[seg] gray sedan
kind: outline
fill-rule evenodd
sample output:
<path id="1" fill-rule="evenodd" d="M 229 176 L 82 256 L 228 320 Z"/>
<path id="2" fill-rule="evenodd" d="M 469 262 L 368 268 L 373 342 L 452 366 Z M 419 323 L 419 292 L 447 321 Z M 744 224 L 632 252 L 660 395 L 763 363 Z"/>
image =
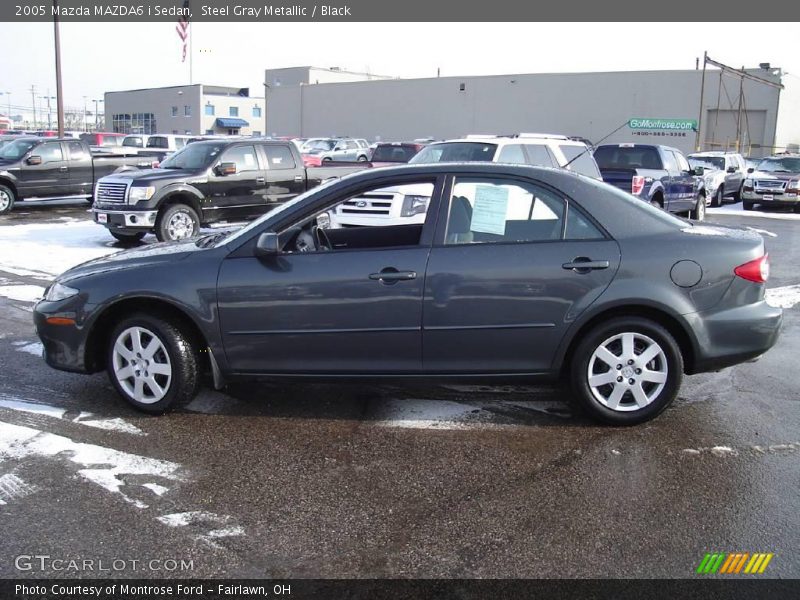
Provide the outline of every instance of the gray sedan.
<path id="1" fill-rule="evenodd" d="M 254 376 L 512 381 L 567 379 L 576 402 L 593 418 L 612 424 L 635 424 L 655 417 L 676 397 L 684 375 L 714 370 L 755 358 L 774 346 L 783 314 L 763 301 L 769 265 L 763 239 L 754 232 L 686 221 L 660 211 L 605 183 L 563 171 L 514 165 L 445 163 L 367 170 L 325 184 L 281 206 L 241 230 L 123 252 L 78 266 L 60 276 L 35 308 L 34 318 L 48 364 L 62 370 L 89 373 L 106 370 L 119 393 L 138 409 L 157 414 L 193 398 L 206 371 L 218 388 L 235 379 Z M 411 185 L 415 191 L 402 206 L 403 215 L 425 215 L 423 222 L 330 228 L 332 211 L 368 211 L 372 215 L 387 210 L 384 190 Z"/>

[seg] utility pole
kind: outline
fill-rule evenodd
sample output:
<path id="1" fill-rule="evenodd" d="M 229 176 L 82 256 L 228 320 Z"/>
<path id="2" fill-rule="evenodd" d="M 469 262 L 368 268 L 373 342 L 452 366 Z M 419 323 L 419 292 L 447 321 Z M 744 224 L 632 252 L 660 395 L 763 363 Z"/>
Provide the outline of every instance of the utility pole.
<path id="1" fill-rule="evenodd" d="M 35 94 L 36 90 L 35 85 L 32 85 L 30 89 L 32 97 L 33 120 L 33 125 L 32 130 L 36 130 L 37 126 L 36 109 L 35 98 L 36 98 Z"/>
<path id="2" fill-rule="evenodd" d="M 95 131 L 99 130 L 98 129 L 98 103 L 102 103 L 103 101 L 104 100 L 94 99 L 93 101 L 95 105 Z"/>
<path id="3" fill-rule="evenodd" d="M 83 118 L 82 122 L 83 126 L 83 130 L 84 132 L 88 131 L 87 114 L 87 96 L 83 96 L 84 103 Z"/>
<path id="4" fill-rule="evenodd" d="M 743 91 L 743 87 L 744 77 L 743 74 L 740 80 L 740 84 L 738 104 L 737 122 L 736 143 L 736 151 L 738 154 L 739 150 L 741 141 L 741 123 L 742 113 Z M 744 73 L 745 72 L 745 68 L 746 67 L 742 66 L 741 72 Z"/>
<path id="5" fill-rule="evenodd" d="M 703 64 L 703 68 L 701 80 L 701 87 L 700 102 L 698 120 L 698 125 L 696 133 L 695 146 L 695 151 L 701 151 L 700 142 L 701 129 L 704 110 L 704 93 L 705 85 L 706 65 L 708 60 L 707 55 L 707 51 L 704 51 Z"/>
<path id="6" fill-rule="evenodd" d="M 63 98 L 62 81 L 61 64 L 60 41 L 60 35 L 58 13 L 58 0 L 53 0 L 54 32 L 55 57 L 57 105 L 58 133 L 59 138 L 64 136 L 64 113 Z M 49 117 L 49 98 L 48 100 L 48 119 Z"/>

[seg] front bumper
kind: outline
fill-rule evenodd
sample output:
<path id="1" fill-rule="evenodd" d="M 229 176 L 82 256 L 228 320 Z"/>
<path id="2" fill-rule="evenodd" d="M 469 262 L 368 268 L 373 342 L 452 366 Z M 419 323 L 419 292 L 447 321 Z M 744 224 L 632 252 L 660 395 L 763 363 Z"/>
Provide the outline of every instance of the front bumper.
<path id="1" fill-rule="evenodd" d="M 757 193 L 754 191 L 743 191 L 741 196 L 744 201 L 764 205 L 800 206 L 800 196 L 796 193 L 785 192 L 771 193 Z"/>
<path id="2" fill-rule="evenodd" d="M 744 305 L 713 313 L 696 313 L 685 316 L 697 337 L 696 355 L 691 373 L 696 373 L 717 370 L 754 359 L 772 348 L 778 339 L 783 317 L 782 309 L 770 306 L 763 300 L 756 303 Z"/>
<path id="3" fill-rule="evenodd" d="M 95 206 L 92 210 L 94 221 L 110 229 L 139 230 L 152 230 L 155 226 L 158 210 L 124 210 L 116 207 L 112 209 L 99 206 Z"/>
<path id="4" fill-rule="evenodd" d="M 86 364 L 86 329 L 79 321 L 78 313 L 70 308 L 70 299 L 60 302 L 50 302 L 42 300 L 35 305 L 33 311 L 33 319 L 36 331 L 43 345 L 43 358 L 50 367 L 60 370 L 81 373 L 88 373 L 97 370 Z M 50 317 L 58 317 L 76 320 L 74 325 L 53 325 L 46 320 Z"/>

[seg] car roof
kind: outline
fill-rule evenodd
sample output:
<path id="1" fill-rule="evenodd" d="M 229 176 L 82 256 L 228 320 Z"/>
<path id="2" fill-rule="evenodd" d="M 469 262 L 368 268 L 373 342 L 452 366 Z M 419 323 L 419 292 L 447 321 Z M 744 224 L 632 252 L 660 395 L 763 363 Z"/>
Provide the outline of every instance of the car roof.
<path id="1" fill-rule="evenodd" d="M 736 152 L 720 151 L 705 151 L 703 152 L 698 152 L 692 153 L 687 156 L 698 157 L 722 157 L 730 155 L 735 155 L 740 154 Z"/>

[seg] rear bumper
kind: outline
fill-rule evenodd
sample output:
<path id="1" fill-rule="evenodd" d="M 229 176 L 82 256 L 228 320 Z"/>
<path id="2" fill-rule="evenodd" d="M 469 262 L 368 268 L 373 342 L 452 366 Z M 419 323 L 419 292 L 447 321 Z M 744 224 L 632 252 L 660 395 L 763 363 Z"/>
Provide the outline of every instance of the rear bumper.
<path id="1" fill-rule="evenodd" d="M 696 336 L 697 343 L 694 363 L 690 373 L 696 373 L 717 370 L 753 359 L 765 353 L 776 343 L 780 330 L 783 316 L 782 309 L 769 306 L 764 300 L 757 303 L 745 305 L 714 313 L 696 313 L 685 316 Z"/>

